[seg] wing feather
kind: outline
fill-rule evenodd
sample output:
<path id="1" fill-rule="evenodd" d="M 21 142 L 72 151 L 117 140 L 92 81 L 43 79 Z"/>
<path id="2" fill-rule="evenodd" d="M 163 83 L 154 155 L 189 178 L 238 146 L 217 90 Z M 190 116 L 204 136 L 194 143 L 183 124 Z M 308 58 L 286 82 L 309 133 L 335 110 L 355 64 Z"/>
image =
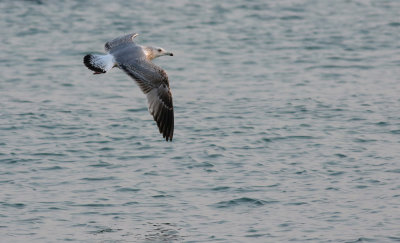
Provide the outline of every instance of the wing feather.
<path id="1" fill-rule="evenodd" d="M 174 124 L 174 113 L 172 103 L 172 97 L 168 97 L 168 101 L 163 100 L 163 97 L 165 97 L 165 94 L 168 93 L 170 94 L 169 90 L 162 86 L 155 88 L 148 93 L 147 92 L 147 96 L 149 107 L 149 111 L 152 116 L 156 122 L 160 132 L 167 141 L 172 140 L 173 136 Z M 169 104 L 171 105 L 167 105 L 167 101 Z"/>
<path id="2" fill-rule="evenodd" d="M 142 59 L 143 60 L 133 60 L 128 63 L 118 63 L 119 67 L 127 74 L 134 79 L 143 92 L 147 95 L 149 110 L 150 113 L 156 122 L 160 132 L 167 141 L 172 141 L 174 128 L 174 114 L 172 96 L 170 91 L 168 78 L 166 72 L 152 63 Z"/>
<path id="3" fill-rule="evenodd" d="M 117 47 L 122 44 L 129 43 L 133 43 L 133 39 L 139 35 L 136 33 L 132 33 L 130 34 L 116 38 L 110 41 L 106 42 L 105 47 L 104 47 L 106 52 L 108 52 L 112 49 Z"/>

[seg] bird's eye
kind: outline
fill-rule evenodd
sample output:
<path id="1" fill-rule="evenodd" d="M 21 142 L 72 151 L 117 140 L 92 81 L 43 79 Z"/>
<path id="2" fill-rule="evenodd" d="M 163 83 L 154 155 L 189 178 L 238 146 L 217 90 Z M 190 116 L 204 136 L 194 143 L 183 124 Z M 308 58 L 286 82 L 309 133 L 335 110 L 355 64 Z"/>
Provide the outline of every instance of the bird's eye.
<path id="1" fill-rule="evenodd" d="M 158 52 L 161 52 L 163 50 L 159 49 L 158 48 Z"/>

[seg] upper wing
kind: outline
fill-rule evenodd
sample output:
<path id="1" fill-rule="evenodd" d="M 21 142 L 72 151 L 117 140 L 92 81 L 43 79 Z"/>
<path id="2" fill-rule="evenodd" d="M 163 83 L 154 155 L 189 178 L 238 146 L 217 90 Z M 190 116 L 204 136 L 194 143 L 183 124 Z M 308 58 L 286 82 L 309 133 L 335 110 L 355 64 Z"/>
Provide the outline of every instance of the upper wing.
<path id="1" fill-rule="evenodd" d="M 112 49 L 122 44 L 127 43 L 133 43 L 133 39 L 138 35 L 137 33 L 133 33 L 131 34 L 130 34 L 116 38 L 110 41 L 106 42 L 105 47 L 105 51 L 108 52 Z"/>
<path id="2" fill-rule="evenodd" d="M 127 63 L 119 62 L 117 57 L 117 63 L 122 70 L 135 80 L 141 89 L 147 96 L 150 114 L 152 115 L 158 126 L 160 132 L 167 141 L 173 139 L 174 123 L 174 116 L 172 96 L 170 91 L 168 77 L 164 70 L 144 59 L 132 59 Z"/>

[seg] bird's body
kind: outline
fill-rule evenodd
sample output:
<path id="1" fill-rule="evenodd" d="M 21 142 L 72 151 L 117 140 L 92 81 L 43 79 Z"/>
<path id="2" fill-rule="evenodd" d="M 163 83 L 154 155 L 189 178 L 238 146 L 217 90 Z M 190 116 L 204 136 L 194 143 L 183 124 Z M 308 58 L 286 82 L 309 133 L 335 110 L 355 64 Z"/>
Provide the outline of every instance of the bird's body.
<path id="1" fill-rule="evenodd" d="M 155 58 L 166 55 L 174 55 L 161 48 L 157 48 L 137 45 L 132 40 L 138 35 L 134 33 L 126 36 L 119 37 L 105 44 L 106 55 L 89 54 L 84 57 L 84 64 L 91 70 L 98 74 L 105 73 L 114 67 L 118 67 L 135 80 L 143 92 L 147 96 L 150 114 L 152 115 L 165 139 L 171 141 L 173 137 L 174 125 L 174 115 L 172 97 L 170 90 L 168 77 L 164 70 L 150 61 Z"/>

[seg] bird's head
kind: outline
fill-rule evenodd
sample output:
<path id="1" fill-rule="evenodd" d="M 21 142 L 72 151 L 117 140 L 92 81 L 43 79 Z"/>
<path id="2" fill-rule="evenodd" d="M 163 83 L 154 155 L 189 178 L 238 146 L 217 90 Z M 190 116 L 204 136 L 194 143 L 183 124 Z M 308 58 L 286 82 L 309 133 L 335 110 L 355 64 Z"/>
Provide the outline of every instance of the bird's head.
<path id="1" fill-rule="evenodd" d="M 144 47 L 144 49 L 147 59 L 151 60 L 158 57 L 163 56 L 173 56 L 173 53 L 169 52 L 162 48 L 158 47 Z"/>

